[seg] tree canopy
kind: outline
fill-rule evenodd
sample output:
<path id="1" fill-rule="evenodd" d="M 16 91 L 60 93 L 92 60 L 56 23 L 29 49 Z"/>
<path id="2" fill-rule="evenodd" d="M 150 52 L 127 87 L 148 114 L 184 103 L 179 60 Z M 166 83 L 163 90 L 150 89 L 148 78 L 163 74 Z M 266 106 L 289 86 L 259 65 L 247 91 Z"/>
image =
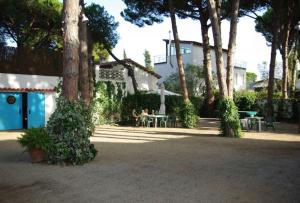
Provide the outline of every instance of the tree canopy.
<path id="1" fill-rule="evenodd" d="M 113 16 L 112 16 L 101 6 L 93 3 L 85 8 L 85 13 L 88 19 L 89 19 L 88 26 L 93 42 L 102 44 L 104 47 L 113 48 L 117 44 L 119 37 L 119 36 L 116 30 L 118 26 L 118 24 L 115 20 Z"/>
<path id="2" fill-rule="evenodd" d="M 1 0 L 0 3 L 1 10 L 0 17 L 0 35 L 6 40 L 12 40 L 16 43 L 18 47 L 27 47 L 31 48 L 42 47 L 57 47 L 59 39 L 61 36 L 61 14 L 62 4 L 57 0 Z"/>

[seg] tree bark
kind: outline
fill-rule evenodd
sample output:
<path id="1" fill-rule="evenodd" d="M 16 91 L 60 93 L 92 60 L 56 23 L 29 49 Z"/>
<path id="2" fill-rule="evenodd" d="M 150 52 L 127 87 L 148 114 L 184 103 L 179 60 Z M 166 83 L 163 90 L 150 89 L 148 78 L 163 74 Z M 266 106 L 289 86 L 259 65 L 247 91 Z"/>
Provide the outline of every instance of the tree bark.
<path id="1" fill-rule="evenodd" d="M 274 77 L 276 61 L 276 53 L 278 46 L 278 40 L 280 28 L 280 16 L 276 15 L 273 29 L 273 35 L 271 51 L 270 63 L 269 70 L 268 90 L 267 105 L 268 103 L 267 109 L 267 113 L 269 117 L 273 117 L 273 101 L 274 81 Z M 280 6 L 279 5 L 275 5 L 274 11 L 276 14 L 280 8 Z"/>
<path id="2" fill-rule="evenodd" d="M 294 95 L 296 82 L 297 77 L 296 72 L 297 74 L 297 57 L 296 59 L 295 54 L 297 54 L 297 51 L 293 49 L 289 54 L 288 61 L 290 61 L 289 66 L 291 67 L 291 71 L 289 71 L 290 73 L 290 83 L 291 95 L 295 96 Z"/>
<path id="3" fill-rule="evenodd" d="M 200 20 L 201 25 L 201 29 L 203 44 L 203 67 L 205 78 L 206 93 L 207 93 L 206 103 L 209 116 L 211 116 L 213 112 L 213 107 L 215 99 L 213 92 L 213 87 L 212 85 L 213 81 L 212 72 L 211 61 L 211 57 L 209 41 L 208 30 L 209 28 L 207 24 L 207 20 L 206 22 L 204 22 Z"/>
<path id="4" fill-rule="evenodd" d="M 63 39 L 63 95 L 68 101 L 73 101 L 78 99 L 78 80 L 79 58 L 79 54 L 78 56 L 79 48 L 78 24 L 79 18 L 79 0 L 64 0 L 63 5 L 63 32 L 64 30 Z"/>
<path id="5" fill-rule="evenodd" d="M 87 30 L 87 21 L 83 21 L 83 17 L 84 13 L 83 9 L 84 9 L 83 5 L 84 7 L 83 1 L 81 4 L 82 8 L 80 20 L 79 25 L 79 30 L 80 48 L 80 52 L 79 57 L 80 55 L 79 75 L 79 85 L 81 96 L 84 102 L 88 105 L 90 104 L 91 98 L 90 92 L 89 75 L 88 53 Z"/>
<path id="6" fill-rule="evenodd" d="M 221 28 L 220 29 L 219 15 L 216 9 L 216 5 L 219 5 L 219 1 L 215 0 L 209 0 L 208 2 L 208 6 L 210 14 L 210 18 L 213 32 L 214 43 L 215 49 L 215 53 L 217 70 L 218 82 L 220 95 L 223 99 L 224 98 L 228 97 L 228 93 L 226 81 L 226 76 L 224 72 L 223 52 L 222 47 Z"/>
<path id="7" fill-rule="evenodd" d="M 228 97 L 232 99 L 233 99 L 233 81 L 234 61 L 234 56 L 236 48 L 236 44 L 237 26 L 238 20 L 239 6 L 240 0 L 232 0 L 231 7 L 231 12 L 230 27 L 229 40 L 228 44 L 227 63 L 227 77 L 226 77 L 228 92 Z"/>
<path id="8" fill-rule="evenodd" d="M 189 102 L 188 90 L 187 89 L 185 76 L 183 62 L 182 56 L 180 52 L 180 42 L 178 34 L 176 22 L 175 11 L 173 3 L 173 0 L 168 0 L 169 9 L 170 13 L 172 27 L 174 40 L 175 45 L 177 62 L 178 66 L 178 71 L 180 82 L 181 87 L 183 95 L 183 98 L 185 103 Z"/>
<path id="9" fill-rule="evenodd" d="M 283 99 L 287 99 L 288 97 L 288 53 L 288 41 L 285 36 L 284 43 L 283 51 L 282 55 L 283 67 L 282 84 L 282 97 Z M 289 35 L 288 34 L 288 30 L 287 33 L 284 35 Z"/>
<path id="10" fill-rule="evenodd" d="M 285 2 L 285 3 L 287 10 L 287 12 L 284 12 L 283 15 L 287 15 L 283 18 L 287 20 L 286 21 L 284 24 L 282 31 L 281 29 L 283 39 L 282 40 L 282 56 L 283 66 L 282 85 L 282 97 L 283 99 L 287 99 L 288 97 L 288 82 L 289 69 L 288 65 L 289 45 L 289 40 L 291 27 L 291 23 L 293 16 L 294 5 L 294 1 L 289 0 Z"/>

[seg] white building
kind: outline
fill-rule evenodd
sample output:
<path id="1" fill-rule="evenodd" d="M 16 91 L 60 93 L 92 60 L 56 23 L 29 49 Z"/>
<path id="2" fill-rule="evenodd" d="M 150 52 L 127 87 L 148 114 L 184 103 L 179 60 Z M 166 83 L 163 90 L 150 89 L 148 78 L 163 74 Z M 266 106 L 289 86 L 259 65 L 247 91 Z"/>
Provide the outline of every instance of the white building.
<path id="1" fill-rule="evenodd" d="M 11 61 L 12 56 L 14 56 L 14 52 L 11 54 L 5 54 L 8 52 L 3 52 L 4 54 L 1 59 L 0 64 L 0 130 L 12 130 L 36 127 L 41 127 L 45 126 L 50 116 L 56 110 L 56 103 L 55 99 L 57 98 L 56 88 L 62 76 L 62 66 L 58 63 L 57 67 L 51 66 L 52 62 L 60 62 L 58 57 L 56 61 L 50 60 L 51 64 L 47 66 L 28 65 L 24 62 L 16 66 Z M 126 92 L 130 93 L 134 93 L 131 77 L 128 76 L 128 70 L 121 65 L 115 62 L 108 62 L 110 63 L 101 64 L 101 68 L 96 65 L 96 81 L 104 81 L 106 80 L 125 83 Z M 143 91 L 150 91 L 157 90 L 157 83 L 160 75 L 129 59 L 123 61 L 133 69 L 137 84 L 138 90 Z"/>
<path id="2" fill-rule="evenodd" d="M 178 72 L 178 68 L 175 51 L 175 45 L 173 40 L 170 47 L 169 44 L 169 40 L 164 40 L 166 44 L 165 43 L 166 49 L 166 54 L 163 56 L 154 56 L 154 63 L 155 71 L 162 76 L 159 82 L 163 82 L 171 75 Z M 197 42 L 193 41 L 180 41 L 180 49 L 183 59 L 184 68 L 189 64 L 203 66 L 203 47 L 202 43 Z M 246 89 L 246 67 L 240 67 L 245 65 L 240 64 L 235 66 L 234 70 L 233 81 L 235 90 L 241 90 Z M 214 47 L 211 45 L 211 60 L 212 70 L 216 75 L 216 63 Z M 223 54 L 224 64 L 227 65 L 227 50 L 223 48 Z"/>
<path id="3" fill-rule="evenodd" d="M 134 76 L 136 80 L 137 84 L 137 89 L 140 91 L 156 91 L 158 87 L 157 88 L 157 83 L 161 76 L 153 71 L 145 67 L 130 59 L 121 60 L 121 64 L 116 61 L 103 63 L 100 65 L 96 65 L 96 81 L 104 81 L 121 82 L 125 82 L 125 88 L 126 92 L 132 94 L 134 93 L 133 82 L 130 75 L 127 67 L 126 69 L 122 63 L 126 63 L 128 66 L 134 70 Z"/>
<path id="4" fill-rule="evenodd" d="M 0 73 L 0 130 L 22 129 L 24 128 L 41 127 L 45 126 L 50 116 L 54 111 L 56 107 L 55 99 L 57 95 L 55 89 L 59 81 L 59 76 L 51 76 L 39 75 L 38 73 L 32 74 L 28 73 L 24 74 L 20 74 L 12 73 L 15 71 L 6 71 L 6 73 Z"/>

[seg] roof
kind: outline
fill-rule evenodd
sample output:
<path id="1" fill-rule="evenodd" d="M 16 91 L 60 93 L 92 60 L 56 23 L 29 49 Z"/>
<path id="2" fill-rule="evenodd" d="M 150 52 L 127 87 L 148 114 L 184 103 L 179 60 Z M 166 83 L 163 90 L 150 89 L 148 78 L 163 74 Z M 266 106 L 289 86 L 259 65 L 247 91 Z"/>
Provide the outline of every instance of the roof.
<path id="1" fill-rule="evenodd" d="M 133 66 L 138 68 L 154 76 L 159 79 L 161 78 L 161 76 L 152 70 L 151 70 L 130 59 L 124 59 L 119 61 L 122 61 L 120 62 L 116 61 L 108 62 L 100 64 L 100 68 L 113 68 L 113 66 L 120 65 L 124 65 L 121 63 L 125 63 L 132 67 Z"/>
<path id="2" fill-rule="evenodd" d="M 164 95 L 169 95 L 178 96 L 182 96 L 179 94 L 171 91 L 165 90 L 164 90 Z M 157 90 L 148 91 L 147 94 L 154 94 L 161 95 L 161 89 L 157 89 Z"/>
<path id="3" fill-rule="evenodd" d="M 268 79 L 263 79 L 265 80 L 261 80 L 254 82 L 252 88 L 255 88 L 253 89 L 258 88 L 263 88 L 268 87 Z M 281 81 L 281 79 L 275 78 L 274 80 L 277 82 Z"/>
<path id="4" fill-rule="evenodd" d="M 43 89 L 27 88 L 12 88 L 4 87 L 0 87 L 0 91 L 11 92 L 54 92 L 57 91 L 53 88 L 54 89 Z"/>
<path id="5" fill-rule="evenodd" d="M 185 44 L 192 44 L 194 45 L 203 47 L 203 43 L 195 41 L 185 40 L 180 40 L 180 43 Z M 163 41 L 166 41 L 164 42 L 169 43 L 169 40 L 167 39 L 163 39 Z M 214 46 L 210 45 L 210 48 L 212 49 L 216 48 Z M 228 50 L 223 48 L 222 50 L 225 52 L 228 52 Z M 174 42 L 174 40 L 170 40 L 173 42 Z"/>

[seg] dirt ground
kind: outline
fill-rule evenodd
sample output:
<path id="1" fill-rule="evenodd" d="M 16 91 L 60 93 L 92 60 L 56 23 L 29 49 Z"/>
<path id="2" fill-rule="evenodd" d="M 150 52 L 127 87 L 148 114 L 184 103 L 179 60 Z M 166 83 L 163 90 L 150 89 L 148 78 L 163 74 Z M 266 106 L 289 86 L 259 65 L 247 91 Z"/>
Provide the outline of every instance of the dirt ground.
<path id="1" fill-rule="evenodd" d="M 94 137 L 90 138 L 98 150 L 98 155 L 95 160 L 83 166 L 56 166 L 44 164 L 30 164 L 28 153 L 22 153 L 22 148 L 17 144 L 16 138 L 21 132 L 0 132 L 0 202 L 141 202 L 296 202 L 300 202 L 300 135 L 296 133 L 297 126 L 290 124 L 278 124 L 276 131 L 252 132 L 246 132 L 243 139 L 234 139 L 218 137 L 217 124 L 216 120 L 206 120 L 202 119 L 199 128 L 190 130 L 177 128 L 142 128 L 99 126 Z"/>

